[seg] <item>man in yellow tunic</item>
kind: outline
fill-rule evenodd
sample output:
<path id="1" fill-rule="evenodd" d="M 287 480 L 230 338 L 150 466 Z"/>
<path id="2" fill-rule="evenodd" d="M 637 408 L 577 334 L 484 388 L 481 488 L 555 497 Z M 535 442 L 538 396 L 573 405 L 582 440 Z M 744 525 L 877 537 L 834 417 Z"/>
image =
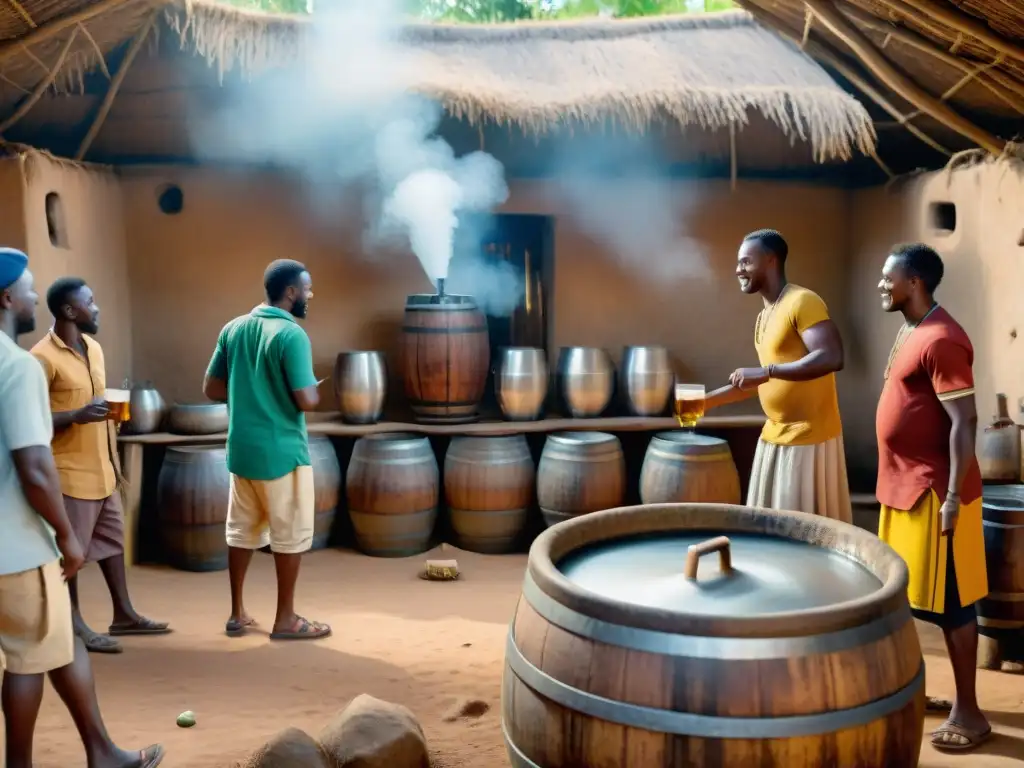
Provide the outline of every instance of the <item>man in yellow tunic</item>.
<path id="1" fill-rule="evenodd" d="M 895 247 L 884 264 L 879 288 L 883 310 L 902 313 L 906 320 L 891 351 L 876 416 L 879 463 L 876 496 L 881 505 L 879 536 L 905 559 L 909 572 L 908 598 L 916 617 L 942 628 L 954 673 L 956 696 L 949 718 L 932 736 L 932 745 L 943 750 L 969 750 L 990 737 L 991 729 L 978 704 L 975 689 L 978 633 L 975 602 L 988 594 L 982 515 L 982 483 L 975 451 L 977 417 L 974 393 L 972 344 L 964 330 L 933 298 L 945 270 L 939 254 L 924 244 Z"/>
<path id="2" fill-rule="evenodd" d="M 730 376 L 730 384 L 708 394 L 704 410 L 741 401 L 757 395 L 767 418 L 755 454 L 747 500 L 748 505 L 806 512 L 853 522 L 835 379 L 835 373 L 843 368 L 844 354 L 841 337 L 822 299 L 812 291 L 788 282 L 784 271 L 789 248 L 781 234 L 773 230 L 759 230 L 746 235 L 739 250 L 736 273 L 742 292 L 761 295 L 764 305 L 755 325 L 754 341 L 760 367 L 738 369 Z"/>

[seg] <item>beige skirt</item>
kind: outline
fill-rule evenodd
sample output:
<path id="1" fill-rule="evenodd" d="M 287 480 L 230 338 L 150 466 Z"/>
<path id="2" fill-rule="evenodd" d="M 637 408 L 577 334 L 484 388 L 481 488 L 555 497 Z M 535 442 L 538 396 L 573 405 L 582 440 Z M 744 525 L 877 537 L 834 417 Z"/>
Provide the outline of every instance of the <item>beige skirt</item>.
<path id="1" fill-rule="evenodd" d="M 754 458 L 746 505 L 812 513 L 852 523 L 852 512 L 842 435 L 826 442 L 812 445 L 779 445 L 759 440 Z"/>

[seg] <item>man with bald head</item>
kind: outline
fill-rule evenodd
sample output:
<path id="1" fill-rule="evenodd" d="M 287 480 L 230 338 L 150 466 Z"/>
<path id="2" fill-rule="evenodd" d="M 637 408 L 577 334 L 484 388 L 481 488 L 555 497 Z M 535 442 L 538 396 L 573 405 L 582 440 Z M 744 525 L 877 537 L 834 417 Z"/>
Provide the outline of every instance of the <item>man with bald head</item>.
<path id="1" fill-rule="evenodd" d="M 82 641 L 75 636 L 67 581 L 80 569 L 86 557 L 65 511 L 57 468 L 50 447 L 53 432 L 46 381 L 41 365 L 16 343 L 17 336 L 35 329 L 34 313 L 38 300 L 25 253 L 0 247 L 0 532 L 0 659 L 3 671 L 2 697 L 7 768 L 32 768 L 34 730 L 42 698 L 45 673 L 68 709 L 83 741 L 88 768 L 154 768 L 162 762 L 165 752 L 159 744 L 135 752 L 121 750 L 111 741 L 100 714 L 88 654 Z"/>

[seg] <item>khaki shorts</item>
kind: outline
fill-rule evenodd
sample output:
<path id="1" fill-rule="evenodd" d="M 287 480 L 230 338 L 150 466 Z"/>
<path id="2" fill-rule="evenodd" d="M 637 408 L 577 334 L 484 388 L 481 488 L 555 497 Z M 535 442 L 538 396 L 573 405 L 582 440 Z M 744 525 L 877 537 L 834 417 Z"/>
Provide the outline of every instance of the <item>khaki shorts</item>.
<path id="1" fill-rule="evenodd" d="M 232 474 L 230 480 L 230 494 L 226 526 L 226 540 L 230 547 L 254 550 L 269 545 L 274 553 L 297 554 L 311 549 L 314 526 L 314 487 L 312 467 L 307 465 L 298 467 L 288 475 L 269 481 L 248 480 Z"/>
<path id="2" fill-rule="evenodd" d="M 39 674 L 62 668 L 74 661 L 74 635 L 69 591 L 58 559 L 41 567 L 13 574 L 0 575 L 0 667 L 13 674 Z"/>

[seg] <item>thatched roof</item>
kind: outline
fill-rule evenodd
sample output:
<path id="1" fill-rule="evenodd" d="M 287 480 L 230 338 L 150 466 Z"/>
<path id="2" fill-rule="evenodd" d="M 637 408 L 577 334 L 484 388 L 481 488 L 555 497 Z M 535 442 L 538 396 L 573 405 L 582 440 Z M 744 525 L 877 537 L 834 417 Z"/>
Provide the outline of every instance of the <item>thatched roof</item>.
<path id="1" fill-rule="evenodd" d="M 940 162 L 956 151 L 980 146 L 996 154 L 1006 150 L 1007 140 L 1020 140 L 1024 125 L 1024 0 L 737 0 L 763 23 L 800 42 L 806 51 L 833 72 L 848 80 L 879 119 L 879 154 L 884 160 L 906 147 L 907 129 L 913 131 L 912 147 L 925 149 L 921 162 Z M 1019 152 L 1019 147 L 1010 145 L 1009 152 Z"/>
<path id="2" fill-rule="evenodd" d="M 542 133 L 562 127 L 614 123 L 637 132 L 658 121 L 711 131 L 768 122 L 791 141 L 807 142 L 815 161 L 843 160 L 874 149 L 874 130 L 867 111 L 806 54 L 741 11 L 729 13 L 633 20 L 527 23 L 510 26 L 463 26 L 411 23 L 401 36 L 416 57 L 414 90 L 440 99 L 450 115 L 473 124 L 513 124 L 528 133 Z M 258 79 L 265 72 L 295 63 L 311 25 L 307 18 L 261 14 L 200 0 L 184 5 L 156 0 L 100 0 L 94 3 L 61 0 L 5 0 L 0 11 L 0 93 L 0 134 L 14 126 L 17 139 L 33 144 L 32 128 L 51 138 L 67 132 L 83 137 L 91 117 L 114 115 L 123 96 L 109 99 L 109 88 L 147 96 L 147 109 L 168 118 L 182 101 L 168 92 L 168 84 L 184 92 L 211 88 L 211 77 Z M 65 95 L 47 96 L 24 106 L 51 82 Z M 147 60 L 154 51 L 168 63 L 161 75 Z M 113 80 L 109 86 L 82 76 L 96 69 Z M 106 145 L 101 124 L 87 144 Z M 133 108 L 136 121 L 149 119 L 138 102 Z M 137 44 L 160 37 L 159 47 Z M 194 65 L 196 58 L 209 66 L 203 71 Z M 204 90 L 204 104 L 211 104 L 210 91 Z M 126 61 L 133 67 L 123 76 Z"/>

